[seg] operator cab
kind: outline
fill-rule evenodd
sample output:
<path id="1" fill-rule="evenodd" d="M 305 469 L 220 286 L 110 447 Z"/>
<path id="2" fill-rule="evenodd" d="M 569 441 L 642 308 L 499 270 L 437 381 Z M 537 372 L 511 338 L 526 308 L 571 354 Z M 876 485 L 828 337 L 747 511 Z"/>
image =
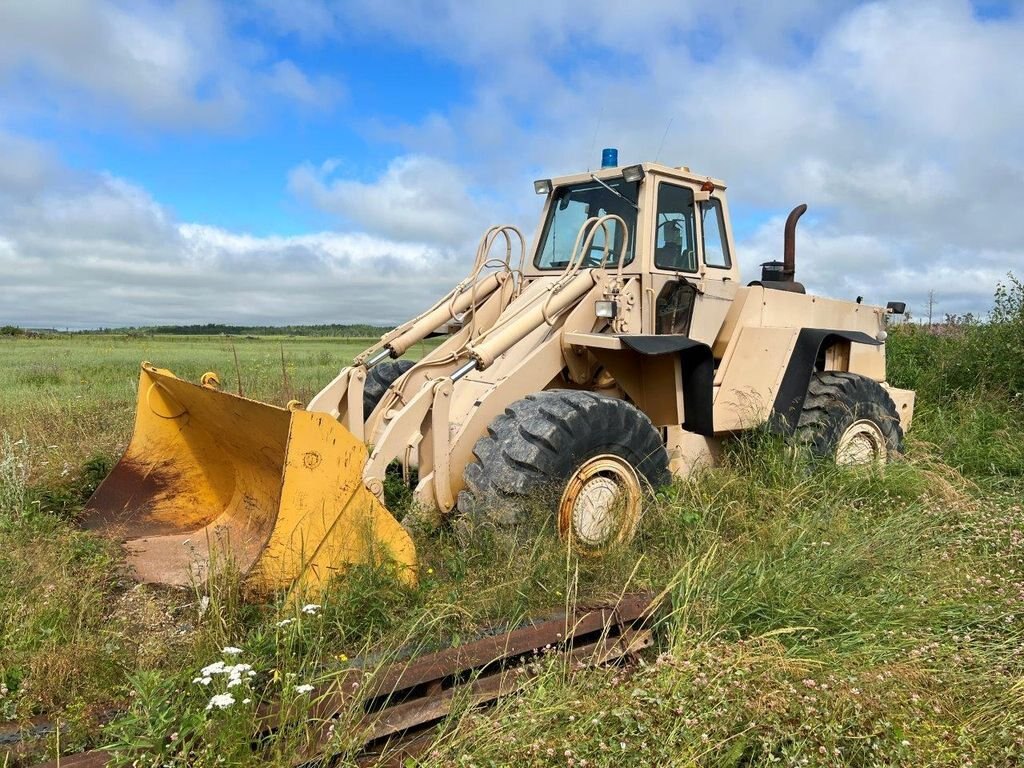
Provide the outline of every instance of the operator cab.
<path id="1" fill-rule="evenodd" d="M 739 281 L 725 197 L 725 183 L 693 173 L 687 168 L 648 163 L 620 167 L 613 152 L 610 165 L 597 171 L 534 182 L 536 193 L 547 195 L 542 220 L 525 273 L 527 279 L 549 277 L 571 269 L 603 268 L 621 271 L 624 279 L 639 278 L 642 313 L 639 319 L 643 333 L 686 335 L 713 342 Z M 587 236 L 598 218 L 607 216 L 604 226 L 599 226 L 587 246 Z"/>
<path id="2" fill-rule="evenodd" d="M 606 266 L 617 267 L 620 259 L 627 272 L 665 271 L 721 279 L 738 279 L 738 271 L 734 269 L 723 182 L 691 173 L 688 169 L 645 163 L 632 166 L 603 168 L 596 172 L 535 181 L 535 191 L 547 196 L 542 225 L 534 245 L 534 257 L 527 269 L 534 276 L 565 269 L 574 257 L 581 259 L 581 267 L 600 267 L 608 239 Z M 586 254 L 579 257 L 572 249 L 579 248 L 589 230 L 580 231 L 588 220 L 610 215 L 623 221 L 609 220 L 607 230 L 598 229 Z"/>

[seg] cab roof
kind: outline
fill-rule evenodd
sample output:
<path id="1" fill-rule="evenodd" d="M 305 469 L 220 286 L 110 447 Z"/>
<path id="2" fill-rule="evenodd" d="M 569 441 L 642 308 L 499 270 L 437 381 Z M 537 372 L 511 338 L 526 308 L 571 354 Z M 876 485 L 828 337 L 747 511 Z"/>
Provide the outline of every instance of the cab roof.
<path id="1" fill-rule="evenodd" d="M 724 181 L 708 176 L 695 173 L 685 166 L 674 167 L 650 162 L 616 166 L 582 173 L 550 178 L 553 186 L 571 185 L 588 181 L 593 177 L 604 180 L 621 177 L 625 168 L 640 165 L 646 174 L 656 175 L 672 178 L 692 184 L 699 185 L 709 181 L 718 189 L 724 190 L 726 186 Z"/>

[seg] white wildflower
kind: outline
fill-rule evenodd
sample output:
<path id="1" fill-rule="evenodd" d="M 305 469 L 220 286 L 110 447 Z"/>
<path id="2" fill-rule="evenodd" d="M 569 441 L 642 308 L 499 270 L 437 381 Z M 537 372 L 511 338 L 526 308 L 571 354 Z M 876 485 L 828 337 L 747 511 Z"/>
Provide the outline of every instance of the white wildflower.
<path id="1" fill-rule="evenodd" d="M 197 677 L 191 681 L 195 684 L 200 684 L 205 686 L 209 685 L 212 681 L 212 677 L 208 676 L 203 676 Z"/>
<path id="2" fill-rule="evenodd" d="M 241 684 L 242 680 L 236 677 L 232 677 L 228 682 L 226 687 L 229 688 L 234 687 Z"/>
<path id="3" fill-rule="evenodd" d="M 242 700 L 242 704 L 250 704 L 252 700 L 250 699 L 252 698 L 246 698 Z"/>
<path id="4" fill-rule="evenodd" d="M 287 626 L 295 621 L 293 618 L 288 618 L 281 621 L 277 622 L 276 627 L 283 627 Z"/>
<path id="5" fill-rule="evenodd" d="M 211 698 L 206 708 L 208 711 L 215 707 L 222 710 L 229 707 L 235 703 L 234 697 L 229 693 L 215 695 Z"/>
<path id="6" fill-rule="evenodd" d="M 309 684 L 302 684 L 295 687 L 295 691 L 300 694 L 305 694 L 310 692 L 314 690 L 314 686 Z"/>
<path id="7" fill-rule="evenodd" d="M 244 652 L 242 649 L 232 646 L 227 646 L 222 649 L 222 653 L 228 655 L 238 655 Z"/>
<path id="8" fill-rule="evenodd" d="M 225 672 L 225 663 L 222 661 L 218 661 L 203 668 L 200 673 L 203 676 L 208 676 Z"/>
<path id="9" fill-rule="evenodd" d="M 208 609 L 210 604 L 210 598 L 204 595 L 200 599 L 198 607 L 198 611 L 200 618 L 204 615 Z"/>
<path id="10" fill-rule="evenodd" d="M 311 615 L 315 615 L 320 610 L 321 606 L 320 604 L 311 604 L 303 605 L 302 612 Z"/>

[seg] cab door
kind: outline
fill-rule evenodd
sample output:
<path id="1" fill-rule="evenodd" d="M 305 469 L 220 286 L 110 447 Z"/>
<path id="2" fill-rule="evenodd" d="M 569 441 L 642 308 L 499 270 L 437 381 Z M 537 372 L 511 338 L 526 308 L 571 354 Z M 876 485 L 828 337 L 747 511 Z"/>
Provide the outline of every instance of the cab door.
<path id="1" fill-rule="evenodd" d="M 654 211 L 650 243 L 652 252 L 651 268 L 645 289 L 644 333 L 655 334 L 690 335 L 699 296 L 700 264 L 694 189 L 682 183 L 659 178 L 653 197 Z"/>
<path id="2" fill-rule="evenodd" d="M 697 203 L 697 228 L 699 240 L 700 265 L 693 321 L 690 328 L 690 337 L 713 346 L 738 288 L 739 270 L 734 258 L 730 224 L 726 205 L 721 195 L 724 190 L 714 189 L 706 199 Z"/>

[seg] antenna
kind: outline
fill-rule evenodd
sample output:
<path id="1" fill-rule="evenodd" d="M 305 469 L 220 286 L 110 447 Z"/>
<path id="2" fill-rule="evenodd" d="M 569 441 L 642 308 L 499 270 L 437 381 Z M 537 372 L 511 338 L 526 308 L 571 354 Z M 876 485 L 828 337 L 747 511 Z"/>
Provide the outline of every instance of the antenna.
<path id="1" fill-rule="evenodd" d="M 588 157 L 592 157 L 598 133 L 603 120 L 604 108 L 603 104 L 597 121 L 592 138 L 592 141 L 587 153 Z M 587 171 L 590 172 L 590 166 L 588 161 Z"/>
<path id="2" fill-rule="evenodd" d="M 670 117 L 668 121 L 664 132 L 658 147 L 654 160 L 656 164 L 658 161 L 668 133 L 674 119 L 674 117 Z"/>

